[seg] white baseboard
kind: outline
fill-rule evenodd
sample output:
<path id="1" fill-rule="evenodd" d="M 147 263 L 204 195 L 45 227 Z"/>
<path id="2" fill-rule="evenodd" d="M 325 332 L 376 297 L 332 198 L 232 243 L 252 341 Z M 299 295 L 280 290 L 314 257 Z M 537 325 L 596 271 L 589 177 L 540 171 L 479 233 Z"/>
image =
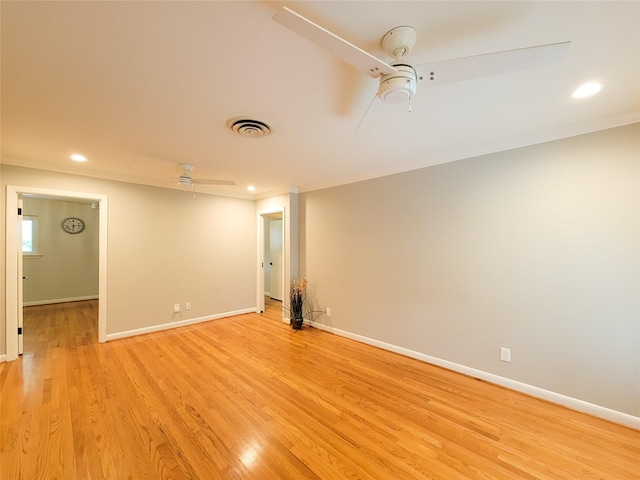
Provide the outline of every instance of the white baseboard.
<path id="1" fill-rule="evenodd" d="M 52 304 L 65 303 L 79 301 L 98 299 L 100 297 L 97 295 L 93 295 L 91 296 L 87 296 L 64 298 L 57 299 L 41 300 L 28 302 L 24 302 L 23 305 L 24 307 L 30 306 L 45 305 Z"/>
<path id="2" fill-rule="evenodd" d="M 634 416 L 564 395 L 500 376 L 445 360 L 401 347 L 339 329 L 316 322 L 312 322 L 313 327 L 363 343 L 419 360 L 498 385 L 541 399 L 607 420 L 636 429 L 640 429 L 640 417 Z"/>
<path id="3" fill-rule="evenodd" d="M 6 355 L 4 354 L 0 354 L 0 363 L 6 362 Z"/>
<path id="4" fill-rule="evenodd" d="M 232 316 L 243 314 L 256 312 L 256 307 L 218 314 L 181 320 L 179 321 L 157 325 L 126 331 L 109 334 L 106 335 L 106 341 L 114 340 L 151 333 L 176 328 L 195 324 Z"/>

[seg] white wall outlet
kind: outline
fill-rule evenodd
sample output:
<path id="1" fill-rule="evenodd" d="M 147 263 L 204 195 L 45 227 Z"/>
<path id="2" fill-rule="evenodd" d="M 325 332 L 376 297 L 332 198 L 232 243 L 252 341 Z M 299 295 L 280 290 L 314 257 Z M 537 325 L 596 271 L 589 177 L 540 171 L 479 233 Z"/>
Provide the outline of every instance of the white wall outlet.
<path id="1" fill-rule="evenodd" d="M 185 306 L 185 310 L 191 310 L 191 302 L 186 302 Z"/>
<path id="2" fill-rule="evenodd" d="M 174 304 L 174 308 L 173 309 L 174 313 L 180 312 L 180 304 Z"/>
<path id="3" fill-rule="evenodd" d="M 511 351 L 509 348 L 501 347 L 500 350 L 500 357 L 501 361 L 507 362 L 511 362 Z"/>
<path id="4" fill-rule="evenodd" d="M 326 316 L 330 317 L 331 315 L 331 309 L 330 307 L 326 307 Z"/>

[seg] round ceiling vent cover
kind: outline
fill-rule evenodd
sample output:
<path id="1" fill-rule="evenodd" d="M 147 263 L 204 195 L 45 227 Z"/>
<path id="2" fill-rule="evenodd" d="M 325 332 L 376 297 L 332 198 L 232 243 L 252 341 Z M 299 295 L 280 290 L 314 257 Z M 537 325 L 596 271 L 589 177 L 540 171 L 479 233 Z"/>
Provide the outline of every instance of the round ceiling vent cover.
<path id="1" fill-rule="evenodd" d="M 227 120 L 227 126 L 234 132 L 244 137 L 251 138 L 261 138 L 270 135 L 271 131 L 271 127 L 265 122 L 244 117 L 235 117 Z"/>

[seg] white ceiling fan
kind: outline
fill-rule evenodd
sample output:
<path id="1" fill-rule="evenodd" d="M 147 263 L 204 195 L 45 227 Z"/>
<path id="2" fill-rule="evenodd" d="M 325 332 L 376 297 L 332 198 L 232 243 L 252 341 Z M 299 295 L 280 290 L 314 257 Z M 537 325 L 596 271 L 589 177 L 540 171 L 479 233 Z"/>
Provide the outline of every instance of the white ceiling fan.
<path id="1" fill-rule="evenodd" d="M 484 54 L 412 66 L 405 58 L 416 43 L 417 33 L 413 27 L 403 26 L 393 28 L 384 35 L 381 42 L 383 50 L 394 59 L 388 64 L 326 29 L 288 8 L 284 7 L 273 16 L 274 20 L 317 45 L 324 48 L 369 76 L 380 79 L 378 90 L 367 111 L 365 117 L 373 110 L 372 106 L 378 102 L 395 103 L 406 103 L 411 112 L 411 100 L 416 93 L 418 83 L 433 85 L 443 84 L 483 77 L 551 64 L 560 60 L 568 50 L 570 42 L 563 42 Z"/>
<path id="2" fill-rule="evenodd" d="M 228 180 L 206 179 L 196 179 L 191 176 L 191 172 L 194 168 L 193 164 L 184 163 L 180 163 L 179 166 L 183 169 L 183 174 L 178 177 L 178 185 L 186 187 L 193 187 L 197 184 L 202 185 L 236 185 L 235 181 Z"/>

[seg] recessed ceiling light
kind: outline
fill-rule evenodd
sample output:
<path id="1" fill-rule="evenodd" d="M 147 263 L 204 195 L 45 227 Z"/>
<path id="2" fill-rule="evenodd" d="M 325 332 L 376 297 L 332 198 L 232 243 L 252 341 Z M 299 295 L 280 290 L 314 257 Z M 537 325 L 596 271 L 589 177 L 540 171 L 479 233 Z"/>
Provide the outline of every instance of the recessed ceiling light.
<path id="1" fill-rule="evenodd" d="M 254 186 L 249 186 L 248 185 L 247 190 L 251 191 L 255 191 L 256 189 L 256 187 Z"/>
<path id="2" fill-rule="evenodd" d="M 596 82 L 587 82 L 578 87 L 572 94 L 572 98 L 585 98 L 593 95 L 599 92 L 602 87 L 602 83 Z"/>
<path id="3" fill-rule="evenodd" d="M 77 162 L 86 162 L 87 160 L 87 158 L 80 154 L 74 154 L 70 156 L 71 159 Z"/>

